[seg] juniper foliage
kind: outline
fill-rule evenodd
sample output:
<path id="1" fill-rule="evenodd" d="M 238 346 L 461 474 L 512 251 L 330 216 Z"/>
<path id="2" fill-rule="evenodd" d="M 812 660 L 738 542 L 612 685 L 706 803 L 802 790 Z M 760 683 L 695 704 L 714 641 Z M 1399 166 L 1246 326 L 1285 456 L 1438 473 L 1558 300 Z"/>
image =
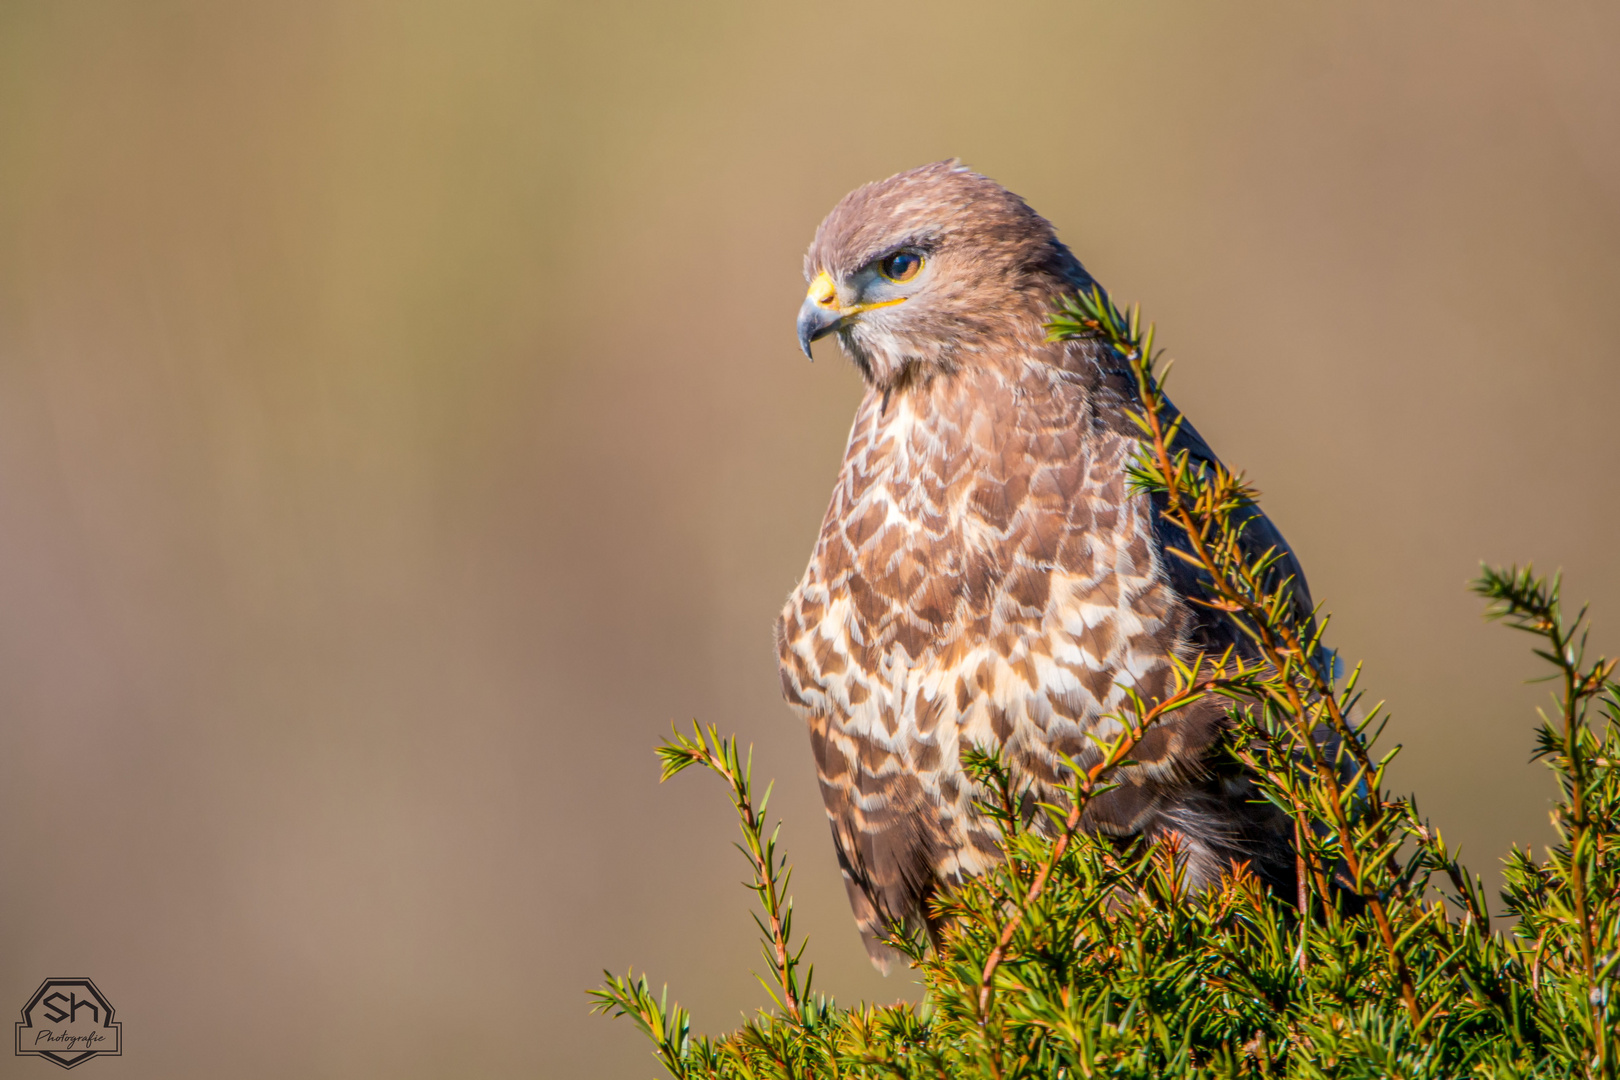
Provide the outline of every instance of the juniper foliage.
<path id="1" fill-rule="evenodd" d="M 1541 857 L 1516 849 L 1505 861 L 1507 929 L 1493 929 L 1481 881 L 1461 865 L 1412 797 L 1390 793 L 1383 778 L 1398 748 L 1379 748 L 1385 713 L 1359 708 L 1359 667 L 1340 683 L 1320 639 L 1328 620 L 1296 609 L 1276 551 L 1254 551 L 1244 537 L 1257 495 L 1240 474 L 1199 462 L 1176 448 L 1179 416 L 1162 394 L 1166 367 L 1134 310 L 1126 315 L 1100 292 L 1067 299 L 1048 327 L 1053 338 L 1090 338 L 1116 354 L 1138 380 L 1142 450 L 1131 479 L 1187 541 L 1172 553 L 1193 562 L 1209 584 L 1212 605 L 1239 626 L 1251 648 L 1186 660 L 1164 700 L 1129 699 L 1118 735 L 1088 768 L 1072 762 L 1066 799 L 1032 822 L 1019 808 L 1026 785 L 988 748 L 969 748 L 962 757 L 1002 835 L 1006 862 L 937 901 L 950 926 L 937 950 L 916 939 L 891 938 L 924 977 L 924 1003 L 843 1007 L 811 991 L 810 969 L 793 941 L 787 865 L 765 820 L 769 790 L 756 808 L 748 759 L 712 728 L 674 737 L 658 749 L 665 779 L 698 764 L 726 781 L 752 871 L 773 1006 L 723 1038 L 693 1035 L 688 1015 L 641 979 L 608 975 L 594 1008 L 633 1019 L 670 1075 L 680 1078 L 974 1078 L 1072 1077 L 1528 1078 L 1620 1076 L 1620 1004 L 1613 1000 L 1620 952 L 1620 694 L 1611 660 L 1588 657 L 1586 611 L 1565 617 L 1558 582 L 1521 569 L 1486 569 L 1474 586 L 1494 618 L 1533 636 L 1555 692 L 1535 731 L 1535 753 L 1557 781 L 1556 844 Z M 1212 694 L 1226 700 L 1233 728 L 1230 750 L 1255 777 L 1259 793 L 1295 822 L 1298 895 L 1277 896 L 1239 866 L 1207 892 L 1189 890 L 1173 842 L 1123 843 L 1079 830 L 1081 814 L 1152 725 L 1177 709 Z"/>

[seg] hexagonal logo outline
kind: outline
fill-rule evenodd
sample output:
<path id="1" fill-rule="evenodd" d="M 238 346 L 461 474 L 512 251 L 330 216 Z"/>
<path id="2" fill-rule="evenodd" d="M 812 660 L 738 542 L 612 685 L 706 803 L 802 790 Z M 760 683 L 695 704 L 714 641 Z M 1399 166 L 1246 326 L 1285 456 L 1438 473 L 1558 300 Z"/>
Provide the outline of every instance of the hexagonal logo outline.
<path id="1" fill-rule="evenodd" d="M 44 981 L 22 1009 L 22 1020 L 16 1023 L 16 1056 L 40 1056 L 66 1069 L 70 1069 L 97 1056 L 122 1056 L 121 1023 L 114 1021 L 114 1007 L 89 978 L 51 978 Z M 60 1024 L 67 1023 L 59 1032 L 45 1023 Z M 81 1024 L 82 1013 L 89 1014 Z"/>

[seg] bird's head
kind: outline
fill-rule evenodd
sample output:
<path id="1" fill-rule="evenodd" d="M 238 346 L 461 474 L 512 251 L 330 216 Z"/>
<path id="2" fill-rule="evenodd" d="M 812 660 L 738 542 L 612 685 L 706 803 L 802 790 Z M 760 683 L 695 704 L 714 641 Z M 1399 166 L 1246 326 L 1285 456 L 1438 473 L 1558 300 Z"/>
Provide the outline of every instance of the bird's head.
<path id="1" fill-rule="evenodd" d="M 1057 240 L 1052 226 L 1012 192 L 952 160 L 920 167 L 862 187 L 845 196 L 820 225 L 805 259 L 810 286 L 798 317 L 799 342 L 808 357 L 812 342 L 833 332 L 868 384 L 887 389 L 910 379 L 955 370 L 1007 354 L 1007 346 L 1032 335 L 1039 342 L 1045 313 L 1055 293 L 1089 287 L 1091 280 L 1075 257 Z"/>

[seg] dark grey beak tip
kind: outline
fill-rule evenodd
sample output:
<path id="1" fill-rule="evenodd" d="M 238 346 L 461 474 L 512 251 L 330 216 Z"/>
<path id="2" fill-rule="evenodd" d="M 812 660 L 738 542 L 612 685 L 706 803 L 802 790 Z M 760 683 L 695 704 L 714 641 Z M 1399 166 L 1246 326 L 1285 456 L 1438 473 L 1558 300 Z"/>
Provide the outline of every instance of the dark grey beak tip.
<path id="1" fill-rule="evenodd" d="M 813 361 L 811 345 L 815 341 L 834 331 L 842 321 L 842 317 L 837 310 L 821 306 L 807 298 L 801 307 L 797 322 L 797 333 L 801 349 L 807 357 Z"/>

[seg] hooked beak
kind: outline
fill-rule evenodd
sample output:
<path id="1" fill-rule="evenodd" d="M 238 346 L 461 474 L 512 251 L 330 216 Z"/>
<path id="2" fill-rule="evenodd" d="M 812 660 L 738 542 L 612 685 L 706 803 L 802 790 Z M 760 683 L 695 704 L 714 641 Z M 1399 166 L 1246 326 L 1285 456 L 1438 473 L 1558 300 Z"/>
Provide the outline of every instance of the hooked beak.
<path id="1" fill-rule="evenodd" d="M 826 271 L 821 271 L 813 280 L 800 310 L 797 323 L 799 343 L 805 355 L 813 361 L 810 344 L 844 325 L 851 319 L 865 312 L 894 306 L 905 302 L 909 298 L 902 296 L 878 301 L 840 306 L 834 282 Z"/>
<path id="2" fill-rule="evenodd" d="M 798 339 L 802 350 L 809 359 L 813 360 L 811 344 L 837 329 L 845 316 L 836 308 L 819 305 L 813 298 L 807 298 L 801 307 L 797 322 Z"/>
<path id="3" fill-rule="evenodd" d="M 835 286 L 830 276 L 823 270 L 812 282 L 800 310 L 797 321 L 798 339 L 802 350 L 809 359 L 814 360 L 810 344 L 838 328 L 845 314 L 839 309 Z"/>

